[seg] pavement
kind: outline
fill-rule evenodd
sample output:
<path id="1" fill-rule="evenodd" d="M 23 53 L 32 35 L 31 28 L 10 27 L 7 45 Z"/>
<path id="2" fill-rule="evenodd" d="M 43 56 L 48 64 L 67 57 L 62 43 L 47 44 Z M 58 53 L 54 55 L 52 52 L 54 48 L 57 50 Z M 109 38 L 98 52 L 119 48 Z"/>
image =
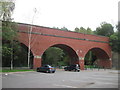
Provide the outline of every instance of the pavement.
<path id="1" fill-rule="evenodd" d="M 5 88 L 118 88 L 118 71 L 116 70 L 96 70 L 98 69 L 92 70 L 84 70 L 79 72 L 67 71 L 62 70 L 58 69 L 57 70 L 55 73 L 43 73 L 34 71 L 22 72 L 3 73 L 2 74 L 2 87 Z"/>

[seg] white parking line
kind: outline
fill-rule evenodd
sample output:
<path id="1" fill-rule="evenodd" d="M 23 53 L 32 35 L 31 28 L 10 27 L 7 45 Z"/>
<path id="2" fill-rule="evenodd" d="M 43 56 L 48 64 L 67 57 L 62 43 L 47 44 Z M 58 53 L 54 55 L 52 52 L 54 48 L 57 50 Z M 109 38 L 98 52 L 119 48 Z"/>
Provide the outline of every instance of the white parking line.
<path id="1" fill-rule="evenodd" d="M 10 75 L 23 77 L 26 76 L 21 74 L 9 73 L 11 74 L 7 74 L 6 76 Z"/>
<path id="2" fill-rule="evenodd" d="M 66 88 L 64 87 L 69 88 L 79 88 L 77 87 L 72 86 L 64 85 L 53 84 L 54 86 L 58 86 L 62 87 Z"/>
<path id="3" fill-rule="evenodd" d="M 43 75 L 54 76 L 56 74 L 52 73 L 39 73 L 41 75 Z M 35 75 L 38 75 L 38 72 L 37 74 Z"/>

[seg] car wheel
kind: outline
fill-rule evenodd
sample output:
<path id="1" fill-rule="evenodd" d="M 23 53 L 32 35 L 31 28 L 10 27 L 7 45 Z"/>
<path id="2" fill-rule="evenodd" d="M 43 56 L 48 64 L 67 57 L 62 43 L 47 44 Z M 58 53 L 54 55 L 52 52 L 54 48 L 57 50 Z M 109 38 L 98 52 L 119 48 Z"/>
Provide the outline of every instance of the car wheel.
<path id="1" fill-rule="evenodd" d="M 52 73 L 55 73 L 55 71 L 52 71 Z"/>

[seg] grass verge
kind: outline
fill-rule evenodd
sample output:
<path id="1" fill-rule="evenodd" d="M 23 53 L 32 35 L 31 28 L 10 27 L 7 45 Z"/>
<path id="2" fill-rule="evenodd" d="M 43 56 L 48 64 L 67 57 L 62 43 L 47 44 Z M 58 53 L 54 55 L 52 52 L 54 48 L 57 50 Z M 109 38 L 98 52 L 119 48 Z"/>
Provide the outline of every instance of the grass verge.
<path id="1" fill-rule="evenodd" d="M 3 69 L 5 70 L 0 70 L 0 72 L 20 72 L 31 71 L 35 71 L 31 69 L 30 70 L 28 69 L 21 70 L 15 69 L 9 70 L 11 69 Z"/>

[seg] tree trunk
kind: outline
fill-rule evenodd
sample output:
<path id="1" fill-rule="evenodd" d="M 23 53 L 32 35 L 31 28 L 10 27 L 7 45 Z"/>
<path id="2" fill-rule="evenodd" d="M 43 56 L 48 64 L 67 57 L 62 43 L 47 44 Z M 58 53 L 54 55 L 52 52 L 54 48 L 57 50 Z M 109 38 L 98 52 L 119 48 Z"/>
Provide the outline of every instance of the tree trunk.
<path id="1" fill-rule="evenodd" d="M 13 69 L 13 41 L 11 41 L 11 50 L 12 48 L 11 57 L 11 65 L 10 69 Z"/>

